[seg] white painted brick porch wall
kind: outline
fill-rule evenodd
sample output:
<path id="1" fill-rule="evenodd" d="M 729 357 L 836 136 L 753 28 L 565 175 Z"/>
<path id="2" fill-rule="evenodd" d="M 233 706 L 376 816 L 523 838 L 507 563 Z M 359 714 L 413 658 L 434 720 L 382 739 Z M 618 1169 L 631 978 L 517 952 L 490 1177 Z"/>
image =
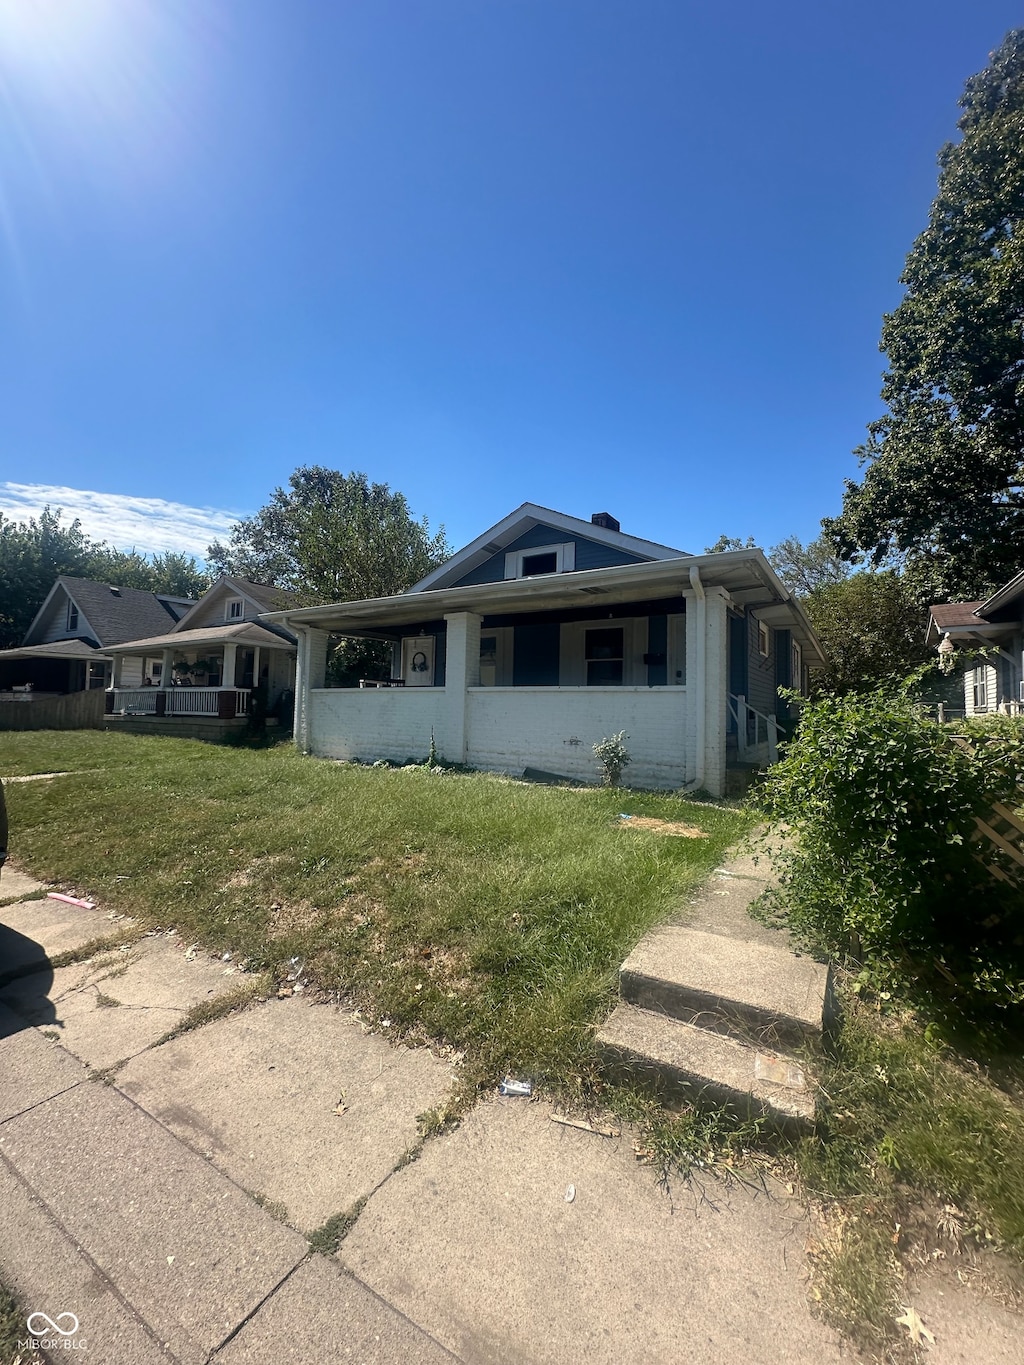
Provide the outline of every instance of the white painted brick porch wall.
<path id="1" fill-rule="evenodd" d="M 382 689 L 323 689 L 311 693 L 309 751 L 318 756 L 350 760 L 373 761 L 380 758 L 399 763 L 408 760 L 423 761 L 428 755 L 432 725 L 438 750 L 442 755 L 450 741 L 445 688 L 424 688 Z"/>

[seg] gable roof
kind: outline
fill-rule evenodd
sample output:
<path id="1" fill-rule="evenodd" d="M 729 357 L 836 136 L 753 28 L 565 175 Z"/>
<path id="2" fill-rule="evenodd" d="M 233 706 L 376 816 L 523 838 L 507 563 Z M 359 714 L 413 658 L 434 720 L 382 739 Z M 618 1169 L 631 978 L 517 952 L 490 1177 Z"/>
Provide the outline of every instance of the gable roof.
<path id="1" fill-rule="evenodd" d="M 685 556 L 683 551 L 609 529 L 603 526 L 530 503 L 524 503 L 406 591 L 413 593 L 448 587 L 487 560 L 502 551 L 528 529 L 537 524 L 549 525 L 556 530 L 572 536 L 580 536 L 636 556 L 644 562 Z"/>
<path id="2" fill-rule="evenodd" d="M 170 604 L 182 600 L 165 595 L 167 599 L 151 592 L 76 577 L 61 575 L 56 580 L 25 635 L 23 644 L 30 644 L 37 626 L 44 618 L 55 595 L 63 593 L 73 602 L 87 622 L 101 647 L 124 642 L 140 636 L 159 633 L 178 619 Z"/>
<path id="3" fill-rule="evenodd" d="M 191 605 L 188 611 L 180 618 L 178 629 L 189 629 L 188 622 L 214 595 L 230 595 L 242 597 L 253 608 L 252 615 L 258 615 L 270 611 L 284 610 L 295 603 L 297 596 L 293 591 L 255 582 L 223 573 L 199 600 Z"/>
<path id="4" fill-rule="evenodd" d="M 118 646 L 112 653 L 149 654 L 166 649 L 182 650 L 192 647 L 233 643 L 242 645 L 281 648 L 294 648 L 294 637 L 281 625 L 250 621 L 242 621 L 183 631 L 175 630 L 155 637 L 133 640 Z"/>

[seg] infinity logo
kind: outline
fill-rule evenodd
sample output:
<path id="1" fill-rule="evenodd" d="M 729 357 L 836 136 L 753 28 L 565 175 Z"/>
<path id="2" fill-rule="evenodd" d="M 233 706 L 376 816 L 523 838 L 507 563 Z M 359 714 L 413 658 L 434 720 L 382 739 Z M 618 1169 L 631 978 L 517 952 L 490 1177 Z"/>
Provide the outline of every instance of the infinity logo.
<path id="1" fill-rule="evenodd" d="M 63 1336 L 71 1336 L 78 1332 L 80 1323 L 78 1317 L 70 1312 L 58 1314 L 56 1321 L 44 1313 L 35 1312 L 27 1320 L 26 1326 L 29 1332 L 36 1337 L 44 1337 L 49 1329 Z M 65 1328 L 60 1325 L 63 1321 L 68 1321 L 72 1324 L 69 1328 Z M 41 1322 L 44 1326 L 34 1325 Z"/>

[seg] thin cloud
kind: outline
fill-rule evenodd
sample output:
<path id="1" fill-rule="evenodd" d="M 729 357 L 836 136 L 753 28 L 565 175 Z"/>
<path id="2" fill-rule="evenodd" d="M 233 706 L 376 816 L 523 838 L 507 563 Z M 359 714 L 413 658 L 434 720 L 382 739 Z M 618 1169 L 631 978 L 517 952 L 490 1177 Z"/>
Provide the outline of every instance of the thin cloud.
<path id="1" fill-rule="evenodd" d="M 135 549 L 143 554 L 171 551 L 186 552 L 204 560 L 210 541 L 226 538 L 240 514 L 207 507 L 195 507 L 158 498 L 142 498 L 39 484 L 0 482 L 0 514 L 13 520 L 38 517 L 46 506 L 63 509 L 66 523 L 79 519 L 86 534 L 93 540 L 104 541 L 121 550 Z"/>

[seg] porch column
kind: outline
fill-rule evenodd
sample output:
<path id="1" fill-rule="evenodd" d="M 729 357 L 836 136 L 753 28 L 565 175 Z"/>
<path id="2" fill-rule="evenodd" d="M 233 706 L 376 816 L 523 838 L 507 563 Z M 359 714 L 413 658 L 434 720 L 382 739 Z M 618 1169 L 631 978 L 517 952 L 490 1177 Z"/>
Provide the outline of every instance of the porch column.
<path id="1" fill-rule="evenodd" d="M 255 690 L 260 684 L 261 646 L 257 645 L 254 647 L 253 664 L 253 680 L 252 685 Z"/>
<path id="2" fill-rule="evenodd" d="M 237 643 L 224 643 L 222 650 L 223 654 L 222 671 L 222 687 L 235 687 L 235 676 L 237 649 Z"/>
<path id="3" fill-rule="evenodd" d="M 121 682 L 124 656 L 121 654 L 116 654 L 113 659 L 112 682 L 112 687 L 116 689 L 121 687 Z"/>
<path id="4" fill-rule="evenodd" d="M 713 795 L 724 795 L 725 787 L 728 684 L 727 614 L 728 595 L 723 588 L 708 586 L 701 595 L 692 590 L 685 591 L 686 615 L 687 761 L 689 779 Z"/>
<path id="5" fill-rule="evenodd" d="M 164 689 L 170 688 L 173 680 L 173 649 L 164 649 L 162 653 L 161 687 Z"/>
<path id="6" fill-rule="evenodd" d="M 310 752 L 313 739 L 311 731 L 311 691 L 324 687 L 329 632 L 310 627 L 296 625 L 298 644 L 296 667 L 294 733 L 295 745 L 304 753 Z"/>
<path id="7" fill-rule="evenodd" d="M 481 615 L 469 612 L 445 614 L 446 630 L 445 696 L 446 734 L 437 738 L 442 754 L 449 762 L 466 763 L 469 750 L 468 719 L 468 688 L 480 686 L 480 641 Z"/>

